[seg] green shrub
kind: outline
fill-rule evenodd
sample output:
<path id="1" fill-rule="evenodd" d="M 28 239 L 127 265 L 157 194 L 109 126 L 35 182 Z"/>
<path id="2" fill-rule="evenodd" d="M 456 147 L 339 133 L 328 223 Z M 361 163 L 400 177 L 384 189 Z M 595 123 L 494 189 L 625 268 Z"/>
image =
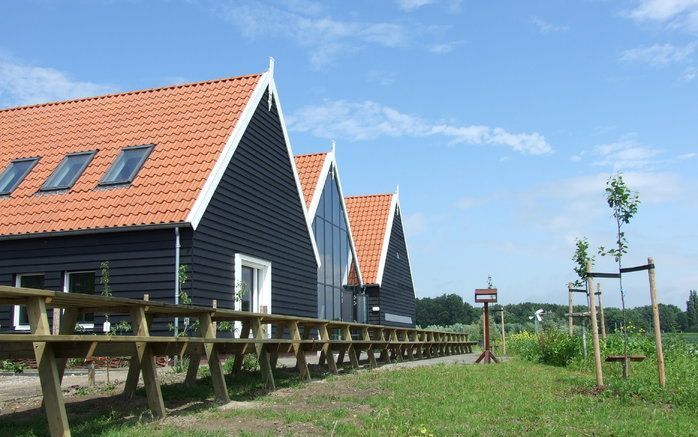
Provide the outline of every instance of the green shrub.
<path id="1" fill-rule="evenodd" d="M 23 373 L 25 368 L 27 367 L 26 363 L 22 362 L 14 362 L 10 360 L 6 360 L 2 361 L 2 370 L 6 371 L 10 371 L 17 374 L 22 373 Z"/>
<path id="2" fill-rule="evenodd" d="M 566 366 L 574 359 L 582 355 L 582 343 L 580 337 L 576 337 L 555 329 L 547 329 L 538 336 L 539 356 L 538 361 L 544 364 L 559 366 Z"/>
<path id="3" fill-rule="evenodd" d="M 251 354 L 244 354 L 241 369 L 248 371 L 254 371 L 259 369 L 259 364 L 257 359 L 255 355 Z M 230 373 L 234 370 L 235 356 L 229 356 L 224 363 L 223 366 L 225 373 Z"/>

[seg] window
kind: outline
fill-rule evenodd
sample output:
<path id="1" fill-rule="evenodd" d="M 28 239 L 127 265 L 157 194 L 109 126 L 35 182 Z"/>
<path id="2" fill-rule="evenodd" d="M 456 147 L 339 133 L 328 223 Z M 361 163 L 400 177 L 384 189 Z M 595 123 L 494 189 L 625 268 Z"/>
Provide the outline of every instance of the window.
<path id="1" fill-rule="evenodd" d="M 80 176 L 93 157 L 96 152 L 93 151 L 71 154 L 67 155 L 61 162 L 55 171 L 51 175 L 41 188 L 42 191 L 70 189 Z"/>
<path id="2" fill-rule="evenodd" d="M 261 259 L 247 255 L 236 253 L 234 258 L 235 284 L 234 309 L 240 311 L 248 311 L 268 314 L 272 313 L 271 285 L 272 277 L 272 265 L 270 261 Z M 265 335 L 268 339 L 271 334 L 270 326 L 264 324 Z M 240 322 L 235 322 L 235 327 L 237 332 L 241 332 L 241 326 Z"/>
<path id="3" fill-rule="evenodd" d="M 95 271 L 84 271 L 82 272 L 67 272 L 65 278 L 64 291 L 69 293 L 90 294 L 95 294 Z M 94 328 L 94 313 L 81 313 L 78 317 L 77 321 L 80 326 L 84 328 Z"/>
<path id="4" fill-rule="evenodd" d="M 12 161 L 6 168 L 0 176 L 0 195 L 6 195 L 11 193 L 20 183 L 37 162 L 39 158 L 29 158 L 27 159 L 20 159 Z"/>
<path id="5" fill-rule="evenodd" d="M 44 287 L 44 274 L 19 274 L 16 278 L 16 287 L 43 289 Z M 14 321 L 13 325 L 16 330 L 28 330 L 30 329 L 28 316 L 26 306 L 22 305 L 14 305 Z"/>
<path id="6" fill-rule="evenodd" d="M 133 180 L 152 150 L 153 145 L 145 145 L 143 146 L 128 147 L 122 150 L 120 154 L 100 182 L 100 185 L 125 184 L 129 183 Z"/>

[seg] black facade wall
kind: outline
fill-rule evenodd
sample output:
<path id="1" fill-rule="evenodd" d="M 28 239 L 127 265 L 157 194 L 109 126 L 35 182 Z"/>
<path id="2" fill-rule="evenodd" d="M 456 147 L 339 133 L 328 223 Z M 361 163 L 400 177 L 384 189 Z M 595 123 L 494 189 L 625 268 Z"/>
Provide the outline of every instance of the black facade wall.
<path id="1" fill-rule="evenodd" d="M 397 209 L 392 226 L 387 254 L 379 295 L 380 299 L 380 323 L 393 326 L 410 327 L 415 327 L 416 308 L 414 287 L 412 279 L 404 231 L 399 209 Z M 401 316 L 411 317 L 412 323 L 406 324 L 385 320 L 385 312 Z"/>
<path id="2" fill-rule="evenodd" d="M 175 232 L 172 228 L 117 232 L 109 232 L 80 235 L 17 239 L 0 241 L 0 285 L 15 285 L 16 274 L 43 273 L 45 277 L 45 289 L 63 292 L 65 272 L 78 271 L 95 271 L 96 294 L 102 293 L 100 264 L 104 261 L 109 261 L 110 284 L 113 296 L 140 299 L 148 292 L 151 300 L 174 302 L 175 266 Z M 192 233 L 190 228 L 184 226 L 180 231 L 180 264 L 191 264 Z M 7 332 L 13 330 L 13 306 L 0 306 L 0 330 Z M 152 331 L 159 333 L 167 333 L 167 321 L 157 319 Z M 95 321 L 95 329 L 100 331 L 103 318 L 98 316 Z M 191 293 L 191 281 L 183 285 L 183 290 Z M 111 317 L 112 324 L 121 317 Z"/>
<path id="3" fill-rule="evenodd" d="M 220 308 L 233 308 L 235 283 L 234 270 L 234 256 L 239 253 L 270 261 L 272 265 L 272 312 L 278 314 L 312 317 L 317 317 L 317 266 L 299 192 L 296 184 L 275 101 L 270 112 L 266 93 L 256 111 L 193 236 L 193 255 L 192 279 L 194 285 L 193 304 L 211 305 L 211 299 L 217 299 Z"/>

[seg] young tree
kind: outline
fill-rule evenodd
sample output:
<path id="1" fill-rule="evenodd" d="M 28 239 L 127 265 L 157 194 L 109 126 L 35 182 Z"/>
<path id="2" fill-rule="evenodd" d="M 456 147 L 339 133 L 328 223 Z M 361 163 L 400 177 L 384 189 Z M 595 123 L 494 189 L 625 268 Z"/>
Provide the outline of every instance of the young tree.
<path id="1" fill-rule="evenodd" d="M 608 179 L 605 190 L 607 202 L 612 211 L 612 215 L 616 221 L 616 242 L 615 247 L 606 249 L 603 246 L 598 249 L 601 256 L 613 256 L 618 265 L 619 279 L 619 285 L 621 297 L 621 307 L 623 314 L 624 356 L 628 354 L 627 348 L 628 344 L 626 327 L 624 291 L 621 272 L 622 264 L 622 256 L 628 252 L 628 241 L 622 229 L 623 225 L 629 224 L 631 220 L 637 212 L 640 202 L 638 193 L 629 189 L 624 180 L 622 174 L 618 173 Z"/>
<path id="2" fill-rule="evenodd" d="M 583 236 L 583 238 L 575 240 L 575 251 L 572 259 L 575 264 L 574 270 L 578 277 L 578 279 L 574 281 L 573 285 L 577 287 L 584 286 L 586 285 L 587 273 L 586 268 L 588 260 L 594 262 L 594 257 L 588 253 L 590 245 L 587 238 Z"/>

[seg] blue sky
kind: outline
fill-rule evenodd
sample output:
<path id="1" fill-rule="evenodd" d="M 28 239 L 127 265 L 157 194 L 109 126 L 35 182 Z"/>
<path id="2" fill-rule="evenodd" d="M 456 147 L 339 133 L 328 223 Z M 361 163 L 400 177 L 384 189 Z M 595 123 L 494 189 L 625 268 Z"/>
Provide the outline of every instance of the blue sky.
<path id="1" fill-rule="evenodd" d="M 566 282 L 573 279 L 571 259 L 575 237 L 588 236 L 593 247 L 612 244 L 614 225 L 603 197 L 604 182 L 611 173 L 621 170 L 643 201 L 636 220 L 625 229 L 632 245 L 625 264 L 642 265 L 650 255 L 656 259 L 660 301 L 685 306 L 689 288 L 698 288 L 698 232 L 696 228 L 698 179 L 698 0 L 476 2 L 421 0 L 329 2 L 295 1 L 59 1 L 1 2 L 0 7 L 0 106 L 10 106 L 265 71 L 270 55 L 276 59 L 275 74 L 295 153 L 327 150 L 335 139 L 345 193 L 391 192 L 399 185 L 418 297 L 456 292 L 472 302 L 472 289 L 485 286 L 488 274 L 492 274 L 502 302 L 543 301 L 566 303 Z M 629 305 L 643 305 L 649 302 L 646 274 L 638 273 L 626 280 Z M 606 305 L 620 305 L 616 283 L 604 281 Z M 599 270 L 611 271 L 612 259 L 598 259 Z"/>

